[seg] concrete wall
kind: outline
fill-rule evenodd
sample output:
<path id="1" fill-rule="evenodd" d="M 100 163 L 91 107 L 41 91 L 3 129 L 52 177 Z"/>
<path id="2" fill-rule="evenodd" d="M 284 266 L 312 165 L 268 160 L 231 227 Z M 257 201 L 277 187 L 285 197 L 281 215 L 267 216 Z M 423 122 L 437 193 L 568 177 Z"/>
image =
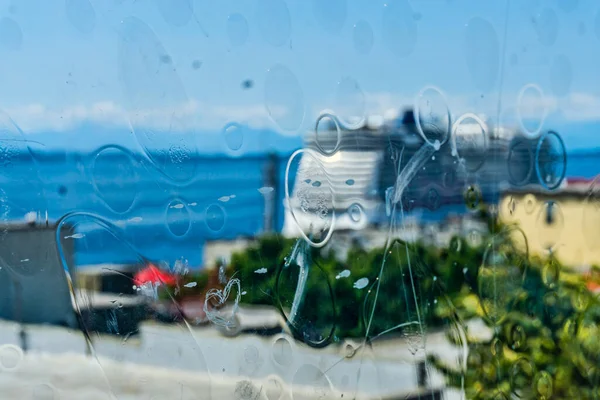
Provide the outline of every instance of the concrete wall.
<path id="1" fill-rule="evenodd" d="M 19 322 L 39 324 L 58 324 L 73 327 L 78 325 L 73 310 L 67 278 L 58 254 L 55 237 L 55 230 L 53 226 L 40 226 L 21 224 L 8 224 L 0 227 L 0 318 Z M 63 242 L 66 258 L 73 258 L 73 249 L 69 247 L 69 242 Z M 74 265 L 69 260 L 66 265 Z"/>

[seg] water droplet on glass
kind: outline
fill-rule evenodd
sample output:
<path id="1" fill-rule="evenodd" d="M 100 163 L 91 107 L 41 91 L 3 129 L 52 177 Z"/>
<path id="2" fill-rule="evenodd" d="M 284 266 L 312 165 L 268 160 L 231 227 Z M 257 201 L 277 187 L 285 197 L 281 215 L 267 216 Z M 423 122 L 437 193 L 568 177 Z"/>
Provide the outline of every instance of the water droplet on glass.
<path id="1" fill-rule="evenodd" d="M 139 180 L 132 155 L 125 149 L 115 146 L 109 145 L 98 151 L 95 157 L 91 168 L 92 172 L 92 180 L 97 194 L 106 204 L 110 209 L 117 213 L 123 213 L 129 210 L 138 194 L 138 184 Z"/>
<path id="2" fill-rule="evenodd" d="M 476 88 L 487 94 L 494 86 L 497 80 L 500 61 L 500 47 L 498 37 L 496 31 L 490 22 L 478 17 L 474 17 L 468 22 L 465 37 L 465 53 L 467 65 L 474 82 Z"/>
<path id="3" fill-rule="evenodd" d="M 374 39 L 373 31 L 370 24 L 364 20 L 360 20 L 353 26 L 353 41 L 354 47 L 357 52 L 361 54 L 367 54 L 370 52 L 373 45 Z"/>
<path id="4" fill-rule="evenodd" d="M 559 25 L 559 21 L 555 12 L 549 8 L 545 8 L 533 18 L 533 25 L 538 37 L 539 42 L 543 45 L 550 46 L 554 44 L 558 35 Z"/>
<path id="5" fill-rule="evenodd" d="M 333 202 L 333 191 L 328 177 L 316 153 L 307 149 L 294 152 L 288 161 L 286 169 L 285 192 L 286 199 L 293 220 L 304 240 L 313 246 L 320 247 L 325 245 L 333 233 L 336 217 Z M 292 193 L 290 186 L 290 171 L 296 170 L 295 184 Z M 314 185 L 315 181 L 320 183 Z"/>
<path id="6" fill-rule="evenodd" d="M 355 203 L 350 206 L 348 211 L 350 216 L 351 220 L 356 223 L 361 221 L 363 212 L 362 208 L 359 204 Z"/>
<path id="7" fill-rule="evenodd" d="M 281 400 L 283 391 L 283 386 L 279 379 L 275 378 L 269 378 L 266 384 L 265 393 L 267 400 Z"/>
<path id="8" fill-rule="evenodd" d="M 467 240 L 470 246 L 475 247 L 481 245 L 482 239 L 482 233 L 476 230 L 472 230 L 467 236 Z"/>
<path id="9" fill-rule="evenodd" d="M 567 319 L 564 324 L 562 328 L 563 333 L 565 337 L 573 337 L 577 334 L 578 330 L 578 323 L 576 319 Z"/>
<path id="10" fill-rule="evenodd" d="M 590 292 L 586 286 L 580 286 L 576 291 L 575 295 L 572 299 L 574 308 L 579 312 L 584 312 L 588 307 L 590 303 Z"/>
<path id="11" fill-rule="evenodd" d="M 166 220 L 167 226 L 170 232 L 175 236 L 180 237 L 185 235 L 189 230 L 191 226 L 191 214 L 185 203 L 179 200 L 174 200 L 170 202 L 166 210 Z"/>
<path id="12" fill-rule="evenodd" d="M 96 14 L 94 9 L 89 0 L 66 0 L 65 3 L 66 14 L 69 21 L 77 30 L 84 34 L 88 34 L 93 31 L 96 23 Z"/>
<path id="13" fill-rule="evenodd" d="M 31 393 L 31 398 L 34 400 L 58 400 L 59 396 L 56 389 L 52 385 L 43 383 L 42 384 L 38 384 L 33 387 Z"/>
<path id="14" fill-rule="evenodd" d="M 490 348 L 491 354 L 495 357 L 501 358 L 503 354 L 503 343 L 498 338 L 494 338 L 492 341 Z"/>
<path id="15" fill-rule="evenodd" d="M 412 325 L 405 326 L 402 330 L 402 336 L 405 338 L 409 352 L 414 356 L 418 353 L 420 349 L 423 349 L 424 339 L 421 328 L 416 324 L 410 324 Z"/>
<path id="16" fill-rule="evenodd" d="M 197 70 L 201 68 L 202 64 L 203 63 L 199 60 L 194 60 L 192 63 L 192 69 Z"/>
<path id="17" fill-rule="evenodd" d="M 23 359 L 23 352 L 21 348 L 17 346 L 10 344 L 6 344 L 1 346 L 0 347 L 0 369 L 4 371 L 13 371 L 19 368 Z"/>
<path id="18" fill-rule="evenodd" d="M 566 96 L 569 92 L 573 76 L 572 66 L 570 61 L 565 55 L 558 55 L 553 60 L 550 70 L 550 86 L 554 94 L 558 96 Z"/>
<path id="19" fill-rule="evenodd" d="M 363 277 L 354 282 L 353 287 L 356 289 L 364 289 L 368 284 L 370 279 Z"/>
<path id="20" fill-rule="evenodd" d="M 218 326 L 224 328 L 229 332 L 237 333 L 240 329 L 239 320 L 237 313 L 241 295 L 241 287 L 240 280 L 236 278 L 231 278 L 227 283 L 223 289 L 211 288 L 206 293 L 203 309 L 209 321 Z M 228 302 L 230 296 L 232 299 L 232 307 L 223 309 L 222 306 Z"/>
<path id="21" fill-rule="evenodd" d="M 304 97 L 301 87 L 295 75 L 286 67 L 280 64 L 276 64 L 267 71 L 265 82 L 265 105 L 268 112 L 273 121 L 277 123 L 281 129 L 288 131 L 297 131 L 300 127 L 304 119 L 305 112 Z"/>
<path id="22" fill-rule="evenodd" d="M 226 214 L 224 208 L 217 204 L 212 204 L 207 207 L 205 214 L 205 222 L 207 226 L 210 230 L 214 232 L 218 232 L 224 227 L 226 219 Z"/>
<path id="23" fill-rule="evenodd" d="M 23 34 L 21 28 L 17 22 L 11 18 L 7 17 L 3 17 L 0 21 L 0 46 L 6 50 L 16 51 L 21 49 L 23 40 Z"/>
<path id="24" fill-rule="evenodd" d="M 487 153 L 487 129 L 486 125 L 480 118 L 473 114 L 464 114 L 454 123 L 451 139 L 453 154 L 458 157 L 468 172 L 476 172 L 484 164 Z"/>
<path id="25" fill-rule="evenodd" d="M 244 132 L 242 126 L 236 123 L 228 123 L 223 129 L 222 133 L 224 137 L 225 142 L 228 148 L 233 151 L 237 151 L 242 147 L 244 138 Z"/>
<path id="26" fill-rule="evenodd" d="M 532 147 L 527 139 L 523 138 L 514 138 L 511 142 L 509 152 L 507 159 L 507 165 L 510 183 L 516 186 L 522 186 L 529 183 L 534 167 L 534 156 Z"/>
<path id="27" fill-rule="evenodd" d="M 596 177 L 592 182 L 589 187 L 585 201 L 583 205 L 583 215 L 582 222 L 583 234 L 587 245 L 590 250 L 594 250 L 600 247 L 600 183 L 600 177 Z"/>
<path id="28" fill-rule="evenodd" d="M 305 241 L 301 240 L 297 244 L 298 250 L 293 258 L 280 267 L 276 279 L 276 292 L 280 308 L 296 338 L 311 346 L 320 347 L 330 342 L 335 329 L 335 314 L 333 292 L 327 276 L 318 263 L 309 259 L 309 248 Z"/>
<path id="29" fill-rule="evenodd" d="M 517 112 L 520 125 L 524 133 L 531 137 L 536 136 L 540 131 L 546 117 L 546 101 L 542 90 L 538 85 L 532 84 L 526 84 L 520 91 L 517 100 Z"/>
<path id="30" fill-rule="evenodd" d="M 257 387 L 249 380 L 243 380 L 236 383 L 234 392 L 235 400 L 254 400 L 258 398 L 260 394 L 261 390 Z"/>
<path id="31" fill-rule="evenodd" d="M 535 368 L 532 362 L 526 358 L 520 358 L 514 362 L 510 370 L 510 380 L 512 391 L 518 398 L 524 398 L 531 386 L 535 372 Z"/>
<path id="32" fill-rule="evenodd" d="M 266 195 L 271 193 L 274 192 L 274 188 L 269 186 L 270 187 L 262 187 L 258 189 L 257 189 L 262 195 Z"/>
<path id="33" fill-rule="evenodd" d="M 445 189 L 455 190 L 460 187 L 464 185 L 464 175 L 458 171 L 454 166 L 450 166 L 447 170 L 443 175 L 443 181 L 442 183 Z"/>
<path id="34" fill-rule="evenodd" d="M 340 273 L 336 275 L 336 280 L 338 279 L 345 278 L 349 277 L 351 275 L 351 271 L 347 269 L 344 270 L 340 272 Z"/>
<path id="35" fill-rule="evenodd" d="M 509 400 L 509 397 L 503 392 L 499 390 L 493 397 L 492 400 Z"/>
<path id="36" fill-rule="evenodd" d="M 352 344 L 348 343 L 344 346 L 344 357 L 347 358 L 353 358 L 356 353 L 356 349 Z"/>
<path id="37" fill-rule="evenodd" d="M 147 111 L 158 105 L 183 105 L 187 108 L 193 107 L 186 95 L 182 81 L 172 65 L 161 62 L 161 56 L 169 55 L 154 32 L 146 23 L 135 17 L 126 17 L 119 26 L 118 59 L 118 75 L 127 105 L 128 116 L 136 139 L 153 166 L 168 178 L 180 182 L 187 182 L 195 176 L 198 157 L 198 151 L 194 134 L 193 117 L 195 113 L 188 111 L 169 111 L 168 106 L 166 115 L 157 117 L 156 113 Z M 177 7 L 178 2 L 174 3 L 168 2 L 170 6 Z M 157 128 L 157 121 L 161 124 Z"/>
<path id="38" fill-rule="evenodd" d="M 539 182 L 542 186 L 549 190 L 553 190 L 559 187 L 563 180 L 566 174 L 567 158 L 566 149 L 560 136 L 556 132 L 550 131 L 540 137 L 537 143 L 536 152 L 536 171 Z"/>
<path id="39" fill-rule="evenodd" d="M 525 257 L 515 247 L 511 239 L 511 231 L 505 231 L 490 238 L 486 246 L 482 264 L 479 270 L 477 280 L 481 306 L 488 320 L 493 324 L 499 324 L 503 322 L 506 316 L 515 291 L 521 287 L 524 274 L 523 270 Z"/>
<path id="40" fill-rule="evenodd" d="M 461 238 L 457 236 L 453 236 L 450 241 L 449 246 L 449 250 L 458 253 L 461 251 L 462 247 L 462 240 Z"/>
<path id="41" fill-rule="evenodd" d="M 257 23 L 261 35 L 266 42 L 274 46 L 282 46 L 289 40 L 291 32 L 291 17 L 286 2 L 282 0 L 258 0 L 257 5 Z"/>
<path id="42" fill-rule="evenodd" d="M 482 198 L 482 194 L 478 186 L 474 185 L 469 185 L 466 189 L 464 193 L 464 197 L 465 203 L 468 209 L 474 210 L 474 209 L 478 208 Z"/>
<path id="43" fill-rule="evenodd" d="M 281 366 L 288 367 L 293 363 L 293 351 L 290 342 L 286 337 L 280 337 L 273 342 L 271 352 L 272 350 L 272 356 L 274 361 Z"/>
<path id="44" fill-rule="evenodd" d="M 251 89 L 254 85 L 254 81 L 251 79 L 246 79 L 242 81 L 241 85 L 242 89 L 247 90 Z"/>
<path id="45" fill-rule="evenodd" d="M 386 216 L 390 217 L 391 216 L 392 206 L 393 208 L 392 203 L 394 195 L 394 187 L 387 187 L 385 193 L 385 194 Z"/>
<path id="46" fill-rule="evenodd" d="M 347 4 L 346 0 L 331 0 L 325 1 L 317 0 L 313 0 L 313 11 L 317 22 L 320 27 L 327 32 L 335 34 L 340 32 L 345 22 L 347 13 Z"/>
<path id="47" fill-rule="evenodd" d="M 438 209 L 440 205 L 440 196 L 437 190 L 433 188 L 430 188 L 427 193 L 426 200 L 426 204 L 428 209 L 434 211 Z"/>
<path id="48" fill-rule="evenodd" d="M 335 95 L 335 109 L 336 113 L 340 118 L 344 125 L 351 129 L 359 127 L 363 124 L 365 117 L 365 96 L 357 81 L 349 77 L 344 77 L 337 85 Z"/>
<path id="49" fill-rule="evenodd" d="M 542 279 L 544 283 L 548 288 L 552 289 L 556 287 L 558 283 L 560 274 L 560 265 L 556 259 L 550 257 L 544 264 L 542 271 Z"/>
<path id="50" fill-rule="evenodd" d="M 258 349 L 254 346 L 250 345 L 251 346 L 246 347 L 244 351 L 244 361 L 249 364 L 257 364 L 259 361 L 259 353 Z"/>
<path id="51" fill-rule="evenodd" d="M 315 124 L 315 141 L 318 149 L 325 154 L 331 154 L 338 150 L 339 144 L 340 146 L 341 134 L 337 118 L 332 114 L 327 112 L 323 112 L 318 117 Z"/>
<path id="52" fill-rule="evenodd" d="M 548 372 L 544 371 L 540 371 L 536 376 L 534 381 L 535 383 L 535 389 L 540 400 L 548 400 L 552 398 L 553 390 L 553 383 L 552 378 Z"/>
<path id="53" fill-rule="evenodd" d="M 535 209 L 537 204 L 537 200 L 535 196 L 532 194 L 527 194 L 524 198 L 523 200 L 525 212 L 529 214 L 533 213 Z"/>
<path id="54" fill-rule="evenodd" d="M 249 32 L 248 24 L 245 17 L 238 13 L 234 13 L 229 16 L 227 20 L 227 24 L 226 29 L 230 44 L 235 47 L 244 45 L 247 40 Z"/>
<path id="55" fill-rule="evenodd" d="M 177 27 L 185 26 L 191 19 L 194 11 L 193 6 L 193 0 L 158 0 L 158 9 L 163 18 L 167 23 Z"/>
<path id="56" fill-rule="evenodd" d="M 516 324 L 512 327 L 510 335 L 510 345 L 513 350 L 518 350 L 523 348 L 525 344 L 526 340 L 526 335 L 524 330 L 522 326 Z"/>
<path id="57" fill-rule="evenodd" d="M 412 8 L 409 2 L 405 0 L 400 0 L 386 4 L 383 8 L 382 22 L 381 26 L 382 32 L 382 39 L 386 48 L 396 55 L 402 57 L 406 57 L 412 53 L 416 45 L 418 33 L 417 24 L 413 17 L 414 13 Z"/>
<path id="58" fill-rule="evenodd" d="M 554 249 L 559 243 L 564 227 L 564 217 L 560 205 L 554 201 L 545 201 L 539 212 L 536 223 L 536 227 L 538 231 L 538 240 L 543 249 Z"/>
<path id="59" fill-rule="evenodd" d="M 308 397 L 318 399 L 332 398 L 332 392 L 331 383 L 328 377 L 320 369 L 313 365 L 305 364 L 300 366 L 294 375 L 292 381 L 293 387 L 303 387 L 308 388 Z"/>
<path id="60" fill-rule="evenodd" d="M 417 96 L 415 100 L 415 120 L 418 131 L 422 138 L 437 150 L 444 144 L 450 135 L 451 127 L 451 116 L 445 96 L 441 90 L 431 86 L 422 89 Z"/>

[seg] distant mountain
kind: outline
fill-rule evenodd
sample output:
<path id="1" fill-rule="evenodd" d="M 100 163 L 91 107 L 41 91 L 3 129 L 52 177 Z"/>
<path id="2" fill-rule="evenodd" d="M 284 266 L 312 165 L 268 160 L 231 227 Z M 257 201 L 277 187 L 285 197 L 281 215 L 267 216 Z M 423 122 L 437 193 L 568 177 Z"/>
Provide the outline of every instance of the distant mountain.
<path id="1" fill-rule="evenodd" d="M 122 146 L 134 152 L 143 152 L 142 147 L 129 127 L 87 122 L 63 131 L 46 131 L 26 134 L 26 139 L 30 141 L 29 145 L 38 152 L 89 152 L 109 144 Z M 199 155 L 227 155 L 236 157 L 253 154 L 264 154 L 270 152 L 286 154 L 301 147 L 303 143 L 303 139 L 300 134 L 294 136 L 284 135 L 274 130 L 240 125 L 240 130 L 243 136 L 241 148 L 237 151 L 233 151 L 227 147 L 226 141 L 223 133 L 217 130 L 194 131 L 195 143 Z M 591 154 L 600 153 L 600 121 L 557 121 L 547 120 L 544 124 L 544 130 L 550 129 L 555 131 L 563 138 L 568 154 Z M 152 135 L 156 136 L 155 148 L 160 150 L 168 148 L 178 141 L 183 135 L 157 131 L 152 131 Z"/>
<path id="2" fill-rule="evenodd" d="M 218 131 L 197 131 L 183 134 L 154 131 L 149 132 L 153 137 L 152 146 L 158 150 L 168 148 L 181 142 L 183 136 L 187 148 L 193 148 L 194 142 L 199 155 L 217 155 L 221 154 L 235 156 L 255 154 L 262 154 L 271 152 L 280 153 L 288 153 L 302 146 L 302 137 L 284 135 L 269 129 L 259 129 L 241 125 L 236 138 L 237 144 L 241 143 L 241 147 L 237 150 L 232 150 L 227 146 L 224 134 Z M 30 147 L 37 152 L 89 152 L 106 145 L 115 145 L 122 146 L 134 152 L 144 151 L 133 132 L 126 127 L 119 127 L 90 123 L 86 123 L 64 131 L 49 131 L 26 134 Z"/>

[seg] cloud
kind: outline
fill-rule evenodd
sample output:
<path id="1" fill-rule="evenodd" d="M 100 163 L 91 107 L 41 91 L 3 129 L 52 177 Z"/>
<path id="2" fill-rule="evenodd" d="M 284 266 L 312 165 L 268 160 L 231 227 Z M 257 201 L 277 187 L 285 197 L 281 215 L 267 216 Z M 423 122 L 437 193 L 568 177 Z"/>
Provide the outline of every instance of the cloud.
<path id="1" fill-rule="evenodd" d="M 263 105 L 209 105 L 192 100 L 175 106 L 150 108 L 135 110 L 128 110 L 124 107 L 111 101 L 101 101 L 86 105 L 81 104 L 59 108 L 55 108 L 41 104 L 29 104 L 24 106 L 10 107 L 4 110 L 26 134 L 47 131 L 65 131 L 86 123 L 95 123 L 111 127 L 136 127 L 167 131 L 187 131 L 199 129 L 219 130 L 228 123 L 233 122 L 243 123 L 253 126 L 264 127 L 273 125 Z"/>
<path id="2" fill-rule="evenodd" d="M 192 100 L 173 106 L 129 110 L 125 107 L 112 101 L 108 100 L 87 104 L 80 104 L 59 108 L 41 104 L 29 104 L 21 106 L 9 107 L 4 110 L 20 127 L 26 133 L 32 133 L 48 131 L 65 131 L 86 123 L 94 123 L 108 126 L 129 128 L 130 126 L 171 132 L 201 130 L 220 131 L 227 123 L 235 122 L 249 125 L 253 127 L 279 130 L 263 104 L 213 104 Z M 570 94 L 562 98 L 551 96 L 529 100 L 526 107 L 522 108 L 521 118 L 533 118 L 542 108 L 547 115 L 557 115 L 566 122 L 573 121 L 591 121 L 600 120 L 600 98 L 592 94 L 580 92 Z M 410 96 L 387 92 L 364 93 L 364 109 L 366 116 L 381 116 L 387 119 L 397 117 L 402 110 L 413 106 L 415 98 Z M 456 120 L 463 113 L 470 112 L 495 118 L 497 111 L 497 97 L 488 94 L 488 101 L 481 101 L 471 96 L 447 96 L 448 106 Z M 297 132 L 281 132 L 293 135 L 312 128 L 320 112 L 327 107 L 307 107 L 303 125 Z M 502 108 L 506 111 L 515 110 L 518 104 L 517 96 L 503 96 Z M 356 103 L 348 106 L 356 111 Z M 332 110 L 343 114 L 347 110 Z M 286 113 L 282 109 L 277 112 Z"/>
<path id="3" fill-rule="evenodd" d="M 563 102 L 557 101 L 556 103 L 557 107 L 564 115 L 567 120 L 574 121 L 583 121 L 600 120 L 600 98 L 591 94 L 585 93 L 574 93 L 567 96 L 567 101 Z"/>
<path id="4" fill-rule="evenodd" d="M 574 92 L 562 97 L 545 94 L 541 96 L 533 96 L 522 99 L 520 103 L 518 93 L 513 94 L 505 93 L 502 97 L 501 110 L 501 121 L 509 124 L 516 121 L 510 118 L 517 118 L 516 110 L 520 107 L 521 118 L 526 119 L 539 118 L 541 114 L 564 123 L 575 122 L 587 122 L 600 121 L 600 97 L 590 93 L 580 92 Z M 455 95 L 457 96 L 445 95 L 454 121 L 462 114 L 470 112 L 489 118 L 493 121 L 497 118 L 497 94 L 487 94 L 488 101 L 480 101 L 477 96 Z M 406 107 L 412 107 L 415 101 L 414 97 L 395 95 L 391 93 L 372 93 L 367 95 L 367 109 L 385 116 L 394 114 L 394 110 L 399 111 Z"/>

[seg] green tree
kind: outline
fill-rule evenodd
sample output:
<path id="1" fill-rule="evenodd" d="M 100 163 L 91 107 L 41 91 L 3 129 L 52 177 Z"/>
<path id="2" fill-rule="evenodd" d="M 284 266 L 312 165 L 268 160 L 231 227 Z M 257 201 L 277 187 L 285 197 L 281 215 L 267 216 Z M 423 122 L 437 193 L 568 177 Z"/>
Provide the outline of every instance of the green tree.
<path id="1" fill-rule="evenodd" d="M 441 315 L 455 312 L 459 315 L 465 335 L 449 332 L 448 337 L 451 342 L 468 350 L 466 369 L 459 364 L 447 365 L 439 357 L 431 356 L 430 361 L 445 374 L 449 385 L 464 389 L 468 399 L 507 399 L 511 398 L 538 399 L 600 399 L 598 387 L 600 375 L 598 368 L 600 357 L 600 309 L 598 299 L 588 290 L 584 276 L 568 269 L 551 256 L 546 258 L 530 257 L 514 243 L 517 230 L 505 227 L 489 238 L 477 270 L 476 281 L 465 279 L 463 288 L 453 294 L 455 310 L 439 308 L 437 312 Z M 472 332 L 473 321 L 483 321 L 487 329 Z"/>

